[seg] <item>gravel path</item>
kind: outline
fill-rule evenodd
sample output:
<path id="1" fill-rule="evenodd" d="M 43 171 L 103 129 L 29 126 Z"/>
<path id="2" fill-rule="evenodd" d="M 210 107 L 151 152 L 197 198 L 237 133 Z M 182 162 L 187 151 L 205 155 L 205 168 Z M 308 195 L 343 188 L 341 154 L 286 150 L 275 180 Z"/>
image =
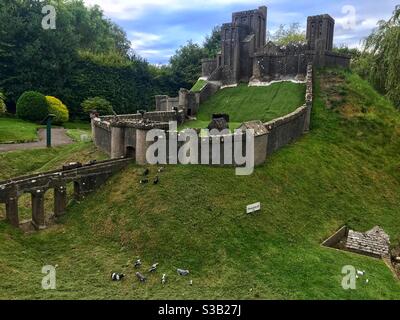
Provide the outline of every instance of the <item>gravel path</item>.
<path id="1" fill-rule="evenodd" d="M 46 147 L 46 129 L 42 129 L 44 128 L 38 130 L 39 140 L 40 141 L 27 143 L 7 144 L 0 144 L 0 152 L 5 152 L 19 150 L 33 149 L 44 148 Z M 67 130 L 63 128 L 52 128 L 52 146 L 57 146 L 69 144 L 73 143 L 73 140 L 66 135 Z"/>

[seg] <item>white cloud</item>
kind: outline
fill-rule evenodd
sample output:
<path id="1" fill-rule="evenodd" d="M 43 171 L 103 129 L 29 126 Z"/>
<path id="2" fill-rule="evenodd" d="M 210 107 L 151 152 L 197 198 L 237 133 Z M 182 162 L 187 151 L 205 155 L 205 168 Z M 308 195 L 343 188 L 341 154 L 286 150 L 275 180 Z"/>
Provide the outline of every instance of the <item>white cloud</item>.
<path id="1" fill-rule="evenodd" d="M 146 33 L 133 31 L 128 34 L 128 36 L 130 39 L 132 46 L 133 49 L 138 50 L 148 47 L 155 44 L 161 40 L 161 36 L 156 34 Z"/>
<path id="2" fill-rule="evenodd" d="M 261 5 L 266 2 L 262 0 L 255 0 L 251 1 L 247 0 L 213 0 L 211 1 L 197 0 L 125 0 L 83 0 L 89 6 L 98 5 L 103 9 L 107 16 L 123 20 L 134 20 L 139 18 L 148 10 L 153 9 L 166 12 L 171 12 L 183 10 L 192 10 L 196 8 L 203 8 L 206 6 L 210 8 L 222 7 L 230 5 L 241 4 L 247 4 L 252 3 L 252 5 L 257 4 Z M 270 4 L 276 2 L 282 3 L 287 0 L 271 0 L 267 3 Z"/>

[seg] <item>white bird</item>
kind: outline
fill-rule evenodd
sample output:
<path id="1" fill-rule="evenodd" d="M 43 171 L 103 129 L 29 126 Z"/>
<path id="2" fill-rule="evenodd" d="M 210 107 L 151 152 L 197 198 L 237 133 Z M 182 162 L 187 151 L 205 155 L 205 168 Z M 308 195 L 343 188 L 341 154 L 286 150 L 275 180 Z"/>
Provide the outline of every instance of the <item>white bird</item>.
<path id="1" fill-rule="evenodd" d="M 166 274 L 163 274 L 162 276 L 161 283 L 164 285 L 166 282 Z"/>
<path id="2" fill-rule="evenodd" d="M 139 259 L 135 261 L 134 266 L 135 268 L 139 268 L 141 265 L 142 264 L 140 259 Z"/>
<path id="3" fill-rule="evenodd" d="M 151 272 L 155 272 L 157 268 L 157 267 L 159 264 L 160 263 L 155 263 L 155 265 L 154 263 L 148 271 Z"/>
<path id="4" fill-rule="evenodd" d="M 121 281 L 125 276 L 124 274 L 116 273 L 112 273 L 111 276 L 112 281 Z"/>
<path id="5" fill-rule="evenodd" d="M 182 276 L 186 276 L 189 275 L 189 270 L 179 269 L 177 269 L 178 274 Z"/>

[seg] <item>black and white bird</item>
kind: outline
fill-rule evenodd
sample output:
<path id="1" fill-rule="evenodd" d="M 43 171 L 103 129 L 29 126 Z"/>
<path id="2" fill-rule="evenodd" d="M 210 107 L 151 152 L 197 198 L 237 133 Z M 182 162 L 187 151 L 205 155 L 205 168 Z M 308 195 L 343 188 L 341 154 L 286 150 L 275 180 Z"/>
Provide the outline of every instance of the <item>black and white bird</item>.
<path id="1" fill-rule="evenodd" d="M 163 274 L 162 276 L 161 283 L 164 285 L 166 282 L 166 274 Z"/>
<path id="2" fill-rule="evenodd" d="M 142 179 L 141 181 L 140 179 L 140 184 L 146 184 L 150 181 L 147 179 Z"/>
<path id="3" fill-rule="evenodd" d="M 143 173 L 144 177 L 145 176 L 149 175 L 150 172 L 148 168 L 147 167 Z"/>
<path id="4" fill-rule="evenodd" d="M 157 185 L 159 182 L 159 178 L 160 177 L 156 176 L 153 182 L 154 185 Z"/>
<path id="5" fill-rule="evenodd" d="M 124 274 L 118 273 L 112 273 L 111 276 L 112 281 L 121 281 L 125 276 Z"/>
<path id="6" fill-rule="evenodd" d="M 158 173 L 160 173 L 164 171 L 164 167 L 160 167 L 158 170 Z"/>
<path id="7" fill-rule="evenodd" d="M 136 272 L 136 275 L 140 282 L 146 282 L 147 278 L 146 280 L 146 277 L 139 272 Z"/>
<path id="8" fill-rule="evenodd" d="M 157 267 L 159 264 L 160 263 L 156 263 L 152 265 L 148 271 L 151 272 L 155 272 L 157 268 Z"/>
<path id="9" fill-rule="evenodd" d="M 139 268 L 142 264 L 141 260 L 139 259 L 137 259 L 134 264 L 135 269 L 136 268 Z"/>
<path id="10" fill-rule="evenodd" d="M 177 269 L 178 274 L 182 276 L 186 276 L 189 275 L 189 270 L 179 269 Z"/>

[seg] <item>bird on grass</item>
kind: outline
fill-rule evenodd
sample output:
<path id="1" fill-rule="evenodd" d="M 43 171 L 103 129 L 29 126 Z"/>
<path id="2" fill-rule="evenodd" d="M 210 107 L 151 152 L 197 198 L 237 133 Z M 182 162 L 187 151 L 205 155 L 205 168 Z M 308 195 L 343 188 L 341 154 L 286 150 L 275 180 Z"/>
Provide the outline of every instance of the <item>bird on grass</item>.
<path id="1" fill-rule="evenodd" d="M 135 261 L 134 266 L 135 268 L 139 268 L 142 264 L 141 260 L 139 259 Z"/>
<path id="2" fill-rule="evenodd" d="M 150 181 L 147 179 L 142 179 L 141 181 L 140 179 L 140 184 L 146 184 Z"/>
<path id="3" fill-rule="evenodd" d="M 159 182 L 159 178 L 160 177 L 156 176 L 153 182 L 154 185 L 157 185 Z"/>
<path id="4" fill-rule="evenodd" d="M 163 274 L 162 276 L 161 283 L 164 285 L 166 282 L 166 274 Z"/>
<path id="5" fill-rule="evenodd" d="M 149 175 L 150 172 L 148 168 L 147 167 L 143 173 L 144 177 L 145 176 Z"/>
<path id="6" fill-rule="evenodd" d="M 177 269 L 178 274 L 182 276 L 186 276 L 189 275 L 189 270 L 179 269 Z"/>
<path id="7" fill-rule="evenodd" d="M 159 264 L 160 263 L 156 263 L 152 265 L 148 271 L 151 272 L 155 272 L 157 268 L 157 267 Z"/>
<path id="8" fill-rule="evenodd" d="M 112 281 L 121 281 L 125 276 L 124 274 L 118 273 L 112 273 L 111 276 Z"/>
<path id="9" fill-rule="evenodd" d="M 145 276 L 138 272 L 136 272 L 136 275 L 140 282 L 146 282 L 146 280 L 147 280 Z"/>

